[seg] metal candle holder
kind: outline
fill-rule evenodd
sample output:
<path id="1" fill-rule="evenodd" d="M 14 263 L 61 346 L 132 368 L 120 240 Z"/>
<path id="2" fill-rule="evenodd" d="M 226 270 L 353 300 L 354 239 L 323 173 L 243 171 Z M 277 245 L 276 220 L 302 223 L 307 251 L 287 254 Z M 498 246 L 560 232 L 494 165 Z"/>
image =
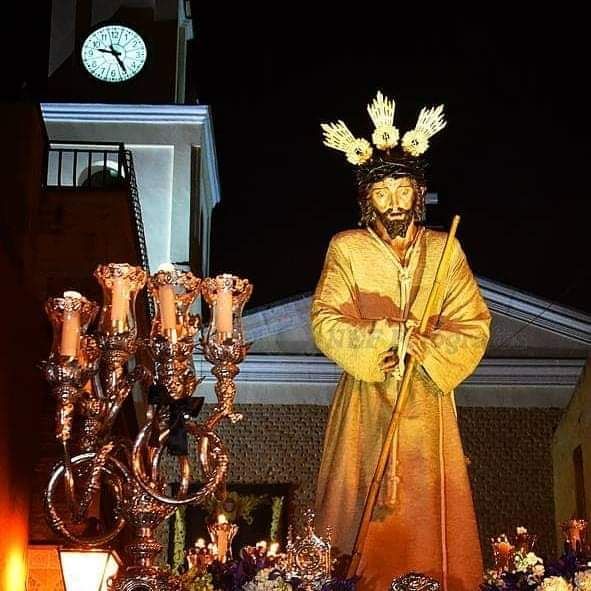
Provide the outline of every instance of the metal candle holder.
<path id="1" fill-rule="evenodd" d="M 163 547 L 154 538 L 154 529 L 180 505 L 201 502 L 213 495 L 224 484 L 228 465 L 228 457 L 222 442 L 214 430 L 222 419 L 239 420 L 240 416 L 233 409 L 236 388 L 233 380 L 248 349 L 242 333 L 241 314 L 253 288 L 248 281 L 229 276 L 201 281 L 190 273 L 183 273 L 169 267 L 148 278 L 143 269 L 124 264 L 99 265 L 95 273 L 104 293 L 98 327 L 93 335 L 85 334 L 99 307 L 85 298 L 54 298 L 47 301 L 46 310 L 55 330 L 52 352 L 42 367 L 56 401 L 56 437 L 63 447 L 63 458 L 52 471 L 44 497 L 48 523 L 55 532 L 77 547 L 92 548 L 109 544 L 127 524 L 133 529 L 134 537 L 126 549 L 131 561 L 111 582 L 110 591 L 173 591 L 181 589 L 181 579 L 154 565 L 154 559 Z M 212 308 L 212 317 L 216 317 L 217 288 L 212 290 L 212 282 L 230 290 L 225 299 L 232 309 L 230 330 L 221 342 L 214 322 L 201 342 L 206 359 L 214 365 L 218 403 L 210 417 L 202 424 L 196 420 L 202 399 L 194 399 L 193 394 L 201 379 L 197 378 L 193 364 L 193 351 L 201 323 L 199 317 L 190 313 L 190 307 L 201 293 Z M 138 381 L 151 382 L 149 405 L 145 423 L 135 440 L 115 436 L 110 432 L 123 404 Z M 146 283 L 157 308 L 150 336 L 144 340 L 138 337 L 135 316 L 135 299 Z M 78 315 L 80 339 L 75 356 L 60 354 L 64 323 L 72 309 Z M 176 458 L 182 476 L 176 496 L 168 494 L 169 485 L 160 469 L 160 463 L 165 451 Z M 111 514 L 97 531 L 89 532 L 100 496 L 111 499 Z M 148 350 L 153 361 L 153 373 L 137 363 L 131 370 L 129 363 L 140 346 Z M 199 473 L 194 479 L 188 453 L 188 437 L 195 439 Z M 192 495 L 187 494 L 192 480 L 203 481 L 202 487 Z"/>

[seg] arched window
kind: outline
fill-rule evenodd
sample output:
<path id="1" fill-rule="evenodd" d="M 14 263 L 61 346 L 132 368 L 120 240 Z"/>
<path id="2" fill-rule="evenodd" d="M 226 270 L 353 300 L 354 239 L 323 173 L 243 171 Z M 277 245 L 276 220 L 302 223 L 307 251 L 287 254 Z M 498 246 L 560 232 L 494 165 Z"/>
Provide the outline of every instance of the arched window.
<path id="1" fill-rule="evenodd" d="M 116 186 L 120 186 L 124 184 L 125 180 L 124 168 L 119 169 L 117 162 L 107 161 L 106 166 L 103 163 L 90 166 L 83 169 L 78 176 L 77 183 L 78 187 L 96 188 Z"/>

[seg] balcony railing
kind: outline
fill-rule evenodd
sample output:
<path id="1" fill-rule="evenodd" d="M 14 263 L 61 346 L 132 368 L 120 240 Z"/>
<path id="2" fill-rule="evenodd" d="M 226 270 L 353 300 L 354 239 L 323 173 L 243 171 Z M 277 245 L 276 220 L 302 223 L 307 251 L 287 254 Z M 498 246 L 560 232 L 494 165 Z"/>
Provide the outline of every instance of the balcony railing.
<path id="1" fill-rule="evenodd" d="M 91 143 L 51 142 L 48 147 L 46 157 L 45 188 L 51 188 L 89 190 L 117 186 L 126 186 L 126 163 L 124 145 L 115 143 Z"/>

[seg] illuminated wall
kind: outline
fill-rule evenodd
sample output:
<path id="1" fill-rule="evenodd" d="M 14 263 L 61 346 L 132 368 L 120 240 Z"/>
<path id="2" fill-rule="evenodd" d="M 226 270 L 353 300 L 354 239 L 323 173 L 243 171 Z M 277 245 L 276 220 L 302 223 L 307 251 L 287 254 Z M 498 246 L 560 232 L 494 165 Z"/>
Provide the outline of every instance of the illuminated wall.
<path id="1" fill-rule="evenodd" d="M 591 357 L 584 368 L 574 393 L 558 427 L 555 432 L 553 440 L 554 490 L 556 524 L 558 539 L 562 537 L 560 523 L 573 517 L 589 519 L 591 513 Z"/>

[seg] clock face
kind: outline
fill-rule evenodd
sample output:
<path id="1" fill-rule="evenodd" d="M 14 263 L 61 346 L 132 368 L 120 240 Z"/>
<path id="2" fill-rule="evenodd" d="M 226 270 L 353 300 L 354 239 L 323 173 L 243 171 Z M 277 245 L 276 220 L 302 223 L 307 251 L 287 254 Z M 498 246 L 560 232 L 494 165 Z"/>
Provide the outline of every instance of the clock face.
<path id="1" fill-rule="evenodd" d="M 93 77 L 106 82 L 117 83 L 130 79 L 140 72 L 146 62 L 147 52 L 145 42 L 138 33 L 128 27 L 119 25 L 109 25 L 98 28 L 87 37 L 83 44 L 81 54 L 82 61 L 86 69 Z"/>

